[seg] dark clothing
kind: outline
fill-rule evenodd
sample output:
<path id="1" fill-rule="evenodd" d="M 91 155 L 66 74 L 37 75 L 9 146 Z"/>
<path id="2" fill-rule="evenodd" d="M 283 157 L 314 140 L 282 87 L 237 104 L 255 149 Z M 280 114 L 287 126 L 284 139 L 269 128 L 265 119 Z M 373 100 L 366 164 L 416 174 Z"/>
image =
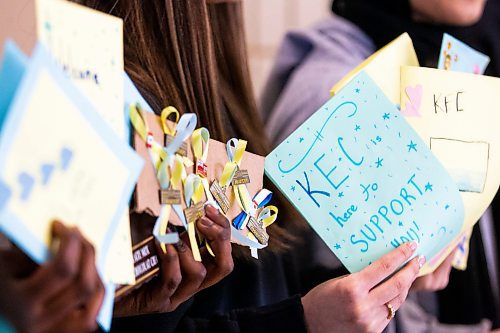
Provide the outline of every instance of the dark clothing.
<path id="1" fill-rule="evenodd" d="M 339 15 L 353 22 L 372 38 L 377 48 L 384 46 L 402 33 L 408 32 L 412 39 L 421 65 L 436 68 L 444 31 L 457 38 L 490 57 L 491 61 L 484 74 L 494 76 L 500 76 L 500 42 L 498 38 L 500 31 L 500 0 L 490 0 L 486 2 L 484 13 L 479 22 L 469 27 L 459 27 L 420 23 L 414 22 L 411 18 L 411 10 L 408 0 L 335 0 L 332 5 L 332 10 Z M 500 307 L 494 301 L 493 291 L 489 282 L 488 272 L 480 229 L 476 225 L 471 240 L 467 271 L 452 271 L 448 288 L 439 293 L 440 309 L 440 322 L 449 323 L 474 324 L 484 318 L 488 318 L 493 321 L 493 327 L 500 327 Z M 500 221 L 500 199 L 498 195 L 492 203 L 494 220 Z M 500 244 L 498 234 L 498 221 L 496 235 L 487 235 L 496 240 L 496 244 Z"/>
<path id="2" fill-rule="evenodd" d="M 334 0 L 332 7 L 334 12 L 354 23 L 363 30 L 371 37 L 378 48 L 382 47 L 404 32 L 408 32 L 414 43 L 417 54 L 422 66 L 431 67 L 436 67 L 444 31 L 459 39 L 481 52 L 490 56 L 491 62 L 486 71 L 485 75 L 500 76 L 500 43 L 498 39 L 500 28 L 500 0 L 487 0 L 483 16 L 477 24 L 469 27 L 456 27 L 452 26 L 418 23 L 412 22 L 410 6 L 407 0 Z"/>
<path id="3" fill-rule="evenodd" d="M 175 312 L 113 319 L 112 332 L 219 332 L 223 333 L 244 332 L 277 332 L 286 331 L 292 333 L 307 332 L 300 296 L 319 283 L 336 276 L 347 274 L 346 269 L 342 267 L 337 269 L 324 269 L 317 266 L 307 259 L 312 250 L 310 242 L 296 243 L 290 251 L 282 254 L 261 251 L 259 260 L 251 258 L 235 258 L 235 267 L 231 274 L 215 285 L 198 293 L 189 301 L 183 304 Z M 140 230 L 134 228 L 133 239 L 134 243 L 144 238 L 155 220 L 145 214 L 140 217 L 140 222 L 145 227 Z M 302 236 L 309 240 L 316 236 L 311 229 L 305 229 Z"/>

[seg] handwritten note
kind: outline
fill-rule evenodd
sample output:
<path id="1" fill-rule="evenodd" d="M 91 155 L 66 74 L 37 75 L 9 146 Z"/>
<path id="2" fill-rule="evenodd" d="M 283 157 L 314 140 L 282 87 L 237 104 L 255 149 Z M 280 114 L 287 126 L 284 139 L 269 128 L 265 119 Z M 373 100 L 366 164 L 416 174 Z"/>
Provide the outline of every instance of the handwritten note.
<path id="1" fill-rule="evenodd" d="M 477 74 L 483 74 L 490 61 L 489 57 L 475 50 L 466 44 L 455 38 L 445 33 L 443 38 L 438 65 L 438 68 L 448 70 L 468 73 Z"/>
<path id="2" fill-rule="evenodd" d="M 463 233 L 467 233 L 478 220 L 490 204 L 499 188 L 500 180 L 500 133 L 498 129 L 500 114 L 496 111 L 500 102 L 500 79 L 491 77 L 426 68 L 405 67 L 401 68 L 401 99 L 411 103 L 411 98 L 405 93 L 408 87 L 421 86 L 418 116 L 406 118 L 423 139 L 450 174 L 459 187 L 465 209 L 465 220 Z M 454 243 L 455 247 L 459 243 L 458 239 Z"/>
<path id="3" fill-rule="evenodd" d="M 35 50 L 34 55 L 13 101 L 2 130 L 0 140 L 0 229 L 37 262 L 44 262 L 49 256 L 50 226 L 54 218 L 78 226 L 84 234 L 95 245 L 99 272 L 106 278 L 106 259 L 110 244 L 118 223 L 126 207 L 143 162 L 128 145 L 116 136 L 111 129 L 94 110 L 92 106 L 71 83 L 60 69 L 53 66 L 48 52 L 40 45 Z M 109 325 L 113 303 L 111 294 L 111 307 L 103 305 L 100 322 L 106 330 Z M 108 288 L 107 298 L 113 290 Z"/>
<path id="4" fill-rule="evenodd" d="M 101 115 L 121 138 L 125 136 L 125 124 L 123 114 L 123 73 L 124 69 L 123 50 L 123 21 L 119 18 L 66 1 L 60 0 L 36 0 L 37 28 L 38 39 L 47 46 L 53 56 L 68 76 L 90 101 Z"/>
<path id="5" fill-rule="evenodd" d="M 331 89 L 331 95 L 334 96 L 348 83 L 362 71 L 364 71 L 371 77 L 384 93 L 394 104 L 399 105 L 400 101 L 399 89 L 400 85 L 400 66 L 420 66 L 413 46 L 412 41 L 408 34 L 404 33 L 396 39 L 375 53 L 354 69 L 340 81 Z"/>
<path id="6" fill-rule="evenodd" d="M 39 40 L 45 44 L 66 74 L 91 102 L 99 113 L 123 140 L 128 140 L 124 111 L 124 92 L 122 88 L 124 83 L 123 38 L 123 23 L 121 19 L 67 1 L 57 0 L 36 0 L 37 22 L 37 32 Z M 127 207 L 123 212 L 118 232 L 112 242 L 109 262 L 111 266 L 108 270 L 111 280 L 118 284 L 134 283 L 132 248 L 130 238 L 130 225 Z"/>
<path id="7" fill-rule="evenodd" d="M 463 221 L 463 206 L 455 184 L 424 143 L 402 117 L 393 103 L 386 98 L 367 73 L 362 72 L 350 82 L 270 154 L 266 157 L 265 172 L 302 214 L 330 248 L 351 272 L 359 271 L 402 243 L 413 240 L 420 241 L 419 253 L 429 258 L 435 255 L 460 231 Z"/>

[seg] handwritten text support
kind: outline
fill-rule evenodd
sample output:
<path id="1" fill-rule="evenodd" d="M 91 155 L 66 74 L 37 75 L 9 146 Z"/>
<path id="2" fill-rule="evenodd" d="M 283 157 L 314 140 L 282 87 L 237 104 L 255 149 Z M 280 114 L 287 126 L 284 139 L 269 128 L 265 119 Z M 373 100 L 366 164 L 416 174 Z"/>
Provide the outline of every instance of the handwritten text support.
<path id="1" fill-rule="evenodd" d="M 430 258 L 455 237 L 463 224 L 463 206 L 456 185 L 419 137 L 399 114 L 396 108 L 365 73 L 361 73 L 340 92 L 323 106 L 266 158 L 266 173 L 301 213 L 326 243 L 351 272 L 358 271 L 402 243 L 413 240 L 420 241 L 419 253 Z"/>

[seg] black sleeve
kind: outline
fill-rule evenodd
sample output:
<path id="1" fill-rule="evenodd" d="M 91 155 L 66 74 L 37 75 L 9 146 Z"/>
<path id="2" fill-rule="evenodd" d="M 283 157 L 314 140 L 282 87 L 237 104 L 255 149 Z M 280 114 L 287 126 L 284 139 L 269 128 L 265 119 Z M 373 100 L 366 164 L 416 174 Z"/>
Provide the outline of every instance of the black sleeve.
<path id="1" fill-rule="evenodd" d="M 224 314 L 219 314 L 209 319 L 193 318 L 185 315 L 185 307 L 190 305 L 185 305 L 172 313 L 156 314 L 122 318 L 118 318 L 113 321 L 112 332 L 157 332 L 161 333 L 174 332 L 183 332 L 190 333 L 201 332 L 234 333 L 244 333 L 249 332 L 272 333 L 286 331 L 289 333 L 307 333 L 305 322 L 303 307 L 299 296 L 295 296 L 276 304 L 262 307 L 237 310 Z"/>

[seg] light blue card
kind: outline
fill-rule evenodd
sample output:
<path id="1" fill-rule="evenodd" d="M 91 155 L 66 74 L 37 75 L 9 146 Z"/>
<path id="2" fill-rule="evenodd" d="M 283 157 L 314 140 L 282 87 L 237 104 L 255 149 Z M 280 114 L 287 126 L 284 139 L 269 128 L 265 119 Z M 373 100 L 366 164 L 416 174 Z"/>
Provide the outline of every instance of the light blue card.
<path id="1" fill-rule="evenodd" d="M 490 61 L 489 57 L 474 49 L 457 39 L 445 33 L 443 38 L 438 65 L 438 69 L 442 69 L 475 74 L 483 74 Z"/>
<path id="2" fill-rule="evenodd" d="M 1 130 L 5 117 L 15 95 L 17 88 L 19 85 L 24 74 L 28 59 L 12 40 L 8 39 L 5 44 L 3 58 L 0 67 L 0 130 Z"/>
<path id="3" fill-rule="evenodd" d="M 75 126 L 87 126 L 93 128 L 96 134 L 93 138 L 99 138 L 100 144 L 114 155 L 114 163 L 118 163 L 124 167 L 123 182 L 119 188 L 123 189 L 116 201 L 116 208 L 110 221 L 103 221 L 107 226 L 106 231 L 99 246 L 101 250 L 97 263 L 97 267 L 102 277 L 105 269 L 106 258 L 109 248 L 122 214 L 126 208 L 143 164 L 142 159 L 127 145 L 123 143 L 120 139 L 94 109 L 90 103 L 74 86 L 58 66 L 53 63 L 48 52 L 42 45 L 38 44 L 8 112 L 0 138 L 0 231 L 3 232 L 38 263 L 43 263 L 49 258 L 50 253 L 42 239 L 36 236 L 23 220 L 10 210 L 9 203 L 15 194 L 20 196 L 19 202 L 28 202 L 30 194 L 50 186 L 50 180 L 56 172 L 63 174 L 75 165 L 71 163 L 74 155 L 76 160 L 87 165 L 98 165 L 103 162 L 97 159 L 92 163 L 86 159 L 90 155 L 79 155 L 78 151 L 65 148 L 66 142 L 59 148 L 45 145 L 43 136 L 39 137 L 41 150 L 55 150 L 59 156 L 57 163 L 49 161 L 40 165 L 40 174 L 34 174 L 20 170 L 17 179 L 20 188 L 11 188 L 6 184 L 16 184 L 15 180 L 5 177 L 6 164 L 19 129 L 24 121 L 24 114 L 28 112 L 28 106 L 34 93 L 35 82 L 46 72 L 56 82 L 58 87 L 77 108 L 78 117 L 73 119 L 82 119 L 85 124 L 81 122 Z M 99 322 L 104 330 L 109 330 L 111 321 L 114 290 L 112 285 L 106 283 L 106 297 L 99 316 Z M 57 119 L 53 119 L 53 126 L 74 126 L 75 124 L 60 123 Z M 31 150 L 36 151 L 36 147 L 27 147 L 23 149 L 27 154 Z M 47 137 L 52 137 L 54 131 L 47 127 Z M 42 108 L 39 112 L 48 113 L 47 109 Z"/>
<path id="4" fill-rule="evenodd" d="M 430 259 L 455 238 L 462 226 L 464 217 L 463 204 L 456 185 L 424 143 L 365 72 L 361 72 L 340 92 L 323 106 L 270 154 L 266 157 L 265 172 L 295 206 L 350 272 L 357 272 L 404 242 L 416 240 L 420 243 L 418 253 Z"/>

